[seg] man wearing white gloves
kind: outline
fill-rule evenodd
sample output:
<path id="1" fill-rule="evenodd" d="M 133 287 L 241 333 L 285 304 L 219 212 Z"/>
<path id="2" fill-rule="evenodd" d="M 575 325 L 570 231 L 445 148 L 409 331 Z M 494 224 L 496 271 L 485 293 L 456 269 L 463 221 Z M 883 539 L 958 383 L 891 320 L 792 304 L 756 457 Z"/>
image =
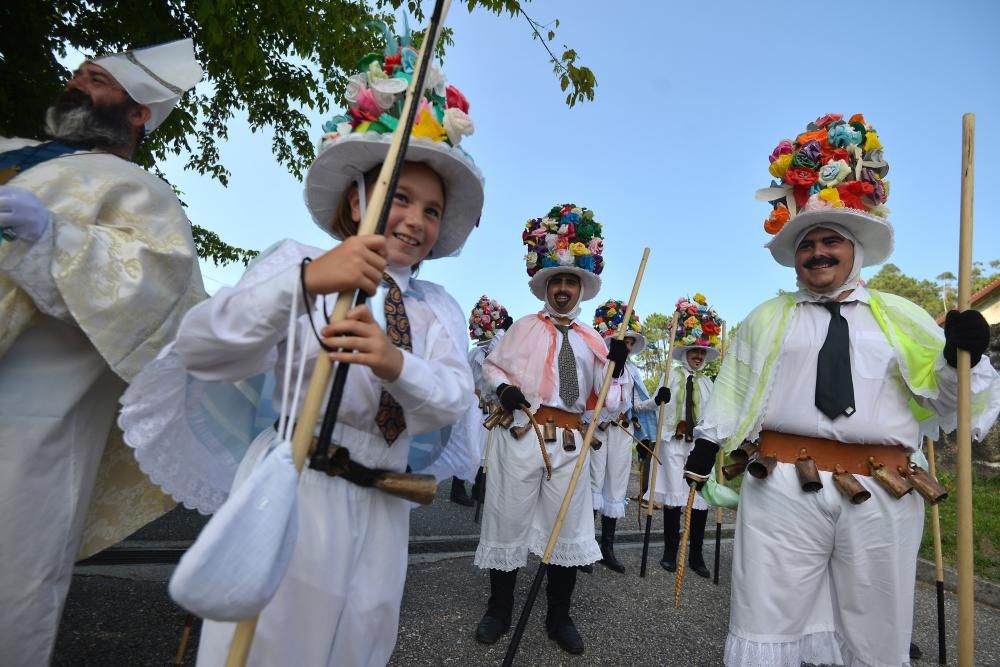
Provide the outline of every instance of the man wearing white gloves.
<path id="1" fill-rule="evenodd" d="M 127 383 L 172 338 L 184 312 L 205 296 L 189 223 L 170 187 L 131 161 L 142 138 L 164 120 L 183 94 L 203 77 L 190 40 L 92 59 L 80 65 L 46 116 L 46 127 L 52 142 L 0 137 L 0 470 L 0 653 L 6 666 L 49 664 L 74 560 L 117 541 L 172 506 L 144 479 L 120 439 L 110 437 L 118 399 Z"/>

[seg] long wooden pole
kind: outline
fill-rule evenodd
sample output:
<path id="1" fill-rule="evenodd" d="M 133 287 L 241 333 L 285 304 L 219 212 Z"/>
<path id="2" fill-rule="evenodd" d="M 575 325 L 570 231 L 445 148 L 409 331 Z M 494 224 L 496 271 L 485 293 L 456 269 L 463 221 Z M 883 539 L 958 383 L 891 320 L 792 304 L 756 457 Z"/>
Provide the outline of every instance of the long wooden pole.
<path id="1" fill-rule="evenodd" d="M 716 516 L 716 525 L 714 559 L 713 570 L 713 583 L 718 586 L 720 572 L 721 550 L 722 518 L 723 512 L 722 507 L 717 507 L 715 512 Z M 717 455 L 716 466 L 716 471 L 717 483 L 721 485 L 725 483 L 722 471 L 724 460 L 724 456 L 721 446 Z M 727 326 L 725 321 L 722 321 L 720 355 L 722 360 L 724 361 L 727 349 Z"/>
<path id="2" fill-rule="evenodd" d="M 931 508 L 934 554 L 935 562 L 935 572 L 937 603 L 937 618 L 939 655 L 938 660 L 939 664 L 943 665 L 947 664 L 944 604 L 944 571 L 941 534 L 939 505 L 934 503 Z M 928 464 L 928 471 L 932 477 L 936 479 L 935 445 L 933 439 L 925 436 Z"/>
<path id="3" fill-rule="evenodd" d="M 583 438 L 583 443 L 565 494 L 540 562 L 513 635 L 509 644 L 502 664 L 506 667 L 511 666 L 540 587 L 546 567 L 550 560 L 567 513 L 569 509 L 584 463 L 586 459 L 597 423 L 613 378 L 614 364 L 608 364 L 593 412 L 594 417 L 589 423 Z M 645 247 L 623 319 L 615 336 L 619 340 L 624 340 L 650 251 Z"/>
<path id="4" fill-rule="evenodd" d="M 648 491 L 648 502 L 646 516 L 640 572 L 640 577 L 645 577 L 647 569 L 648 551 L 650 541 L 652 516 L 654 510 L 656 481 L 659 465 L 651 460 Z M 669 388 L 669 381 L 672 364 L 672 353 L 677 325 L 679 317 L 676 310 L 673 315 L 669 332 L 669 339 L 667 357 L 662 386 Z M 659 405 L 656 438 L 654 445 L 654 458 L 659 461 L 661 450 L 662 433 L 665 420 L 666 403 Z"/>
<path id="5" fill-rule="evenodd" d="M 691 483 L 684 511 L 683 530 L 683 534 L 681 540 L 675 576 L 674 599 L 674 604 L 675 608 L 679 608 L 682 588 L 686 567 L 687 548 L 689 539 L 690 532 L 691 514 L 696 495 L 696 489 L 695 484 Z"/>
<path id="6" fill-rule="evenodd" d="M 423 82 L 425 72 L 432 57 L 450 4 L 450 0 L 437 0 L 418 57 L 418 63 L 407 91 L 400 117 L 402 121 L 394 134 L 370 197 L 365 216 L 358 229 L 357 235 L 375 234 L 393 180 L 399 176 L 394 173 L 394 167 L 409 138 L 412 123 L 406 121 L 414 115 L 415 107 L 423 93 L 415 88 Z M 308 388 L 292 437 L 292 458 L 297 471 L 301 472 L 310 449 L 323 398 L 330 379 L 332 363 L 327 354 L 320 354 L 317 358 Z M 245 667 L 249 655 L 257 622 L 256 617 L 239 623 L 235 629 L 225 667 Z M 353 302 L 354 295 L 350 291 L 339 294 L 329 321 L 333 323 L 344 319 Z"/>
<path id="7" fill-rule="evenodd" d="M 974 578 L 971 431 L 971 368 L 969 352 L 959 349 L 957 355 L 958 392 L 957 453 L 958 536 L 957 553 L 957 567 L 959 582 L 958 661 L 959 667 L 971 667 L 974 663 Z M 975 119 L 973 113 L 965 113 L 963 120 L 958 303 L 958 311 L 970 309 L 971 293 L 973 224 Z"/>

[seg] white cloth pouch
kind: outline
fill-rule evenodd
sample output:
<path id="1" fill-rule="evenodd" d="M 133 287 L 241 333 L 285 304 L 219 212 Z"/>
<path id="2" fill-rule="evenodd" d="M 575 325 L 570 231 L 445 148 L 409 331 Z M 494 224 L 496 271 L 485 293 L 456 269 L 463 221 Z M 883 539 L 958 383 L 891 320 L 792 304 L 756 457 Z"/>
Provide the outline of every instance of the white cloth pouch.
<path id="1" fill-rule="evenodd" d="M 297 538 L 297 490 L 299 477 L 292 460 L 290 441 L 283 440 L 257 465 L 245 482 L 236 489 L 204 528 L 195 542 L 181 559 L 169 583 L 169 594 L 183 608 L 200 617 L 216 621 L 236 622 L 257 616 L 275 594 L 289 564 Z"/>

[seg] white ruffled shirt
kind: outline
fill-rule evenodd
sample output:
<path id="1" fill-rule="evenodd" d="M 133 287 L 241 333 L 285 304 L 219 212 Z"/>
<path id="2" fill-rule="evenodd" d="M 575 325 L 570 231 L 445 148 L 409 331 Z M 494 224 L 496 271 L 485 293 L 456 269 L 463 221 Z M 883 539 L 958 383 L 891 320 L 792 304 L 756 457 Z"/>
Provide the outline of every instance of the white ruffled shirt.
<path id="1" fill-rule="evenodd" d="M 409 270 L 390 267 L 387 271 L 399 285 L 410 326 L 413 352 L 402 351 L 404 362 L 399 378 L 391 382 L 381 381 L 367 366 L 351 365 L 337 422 L 369 435 L 363 446 L 345 442 L 351 449 L 351 457 L 364 465 L 402 470 L 406 466 L 407 440 L 412 435 L 429 432 L 458 422 L 469 407 L 473 389 L 472 377 L 465 358 L 460 357 L 441 320 L 411 284 Z M 280 404 L 285 356 L 290 352 L 287 337 L 290 309 L 299 278 L 299 262 L 306 256 L 317 257 L 325 251 L 288 241 L 271 254 L 249 268 L 236 286 L 223 288 L 210 299 L 193 308 L 182 322 L 175 349 L 192 376 L 209 382 L 234 382 L 276 367 L 275 403 Z M 393 447 L 387 447 L 374 420 L 383 387 L 403 407 L 407 428 Z M 302 392 L 308 386 L 314 362 L 321 350 L 304 313 L 296 321 L 300 342 L 305 333 L 306 357 Z M 316 310 L 312 315 L 318 331 L 324 324 L 324 315 Z M 293 381 L 302 348 L 296 344 L 293 375 Z M 327 302 L 331 309 L 337 295 L 328 295 Z"/>

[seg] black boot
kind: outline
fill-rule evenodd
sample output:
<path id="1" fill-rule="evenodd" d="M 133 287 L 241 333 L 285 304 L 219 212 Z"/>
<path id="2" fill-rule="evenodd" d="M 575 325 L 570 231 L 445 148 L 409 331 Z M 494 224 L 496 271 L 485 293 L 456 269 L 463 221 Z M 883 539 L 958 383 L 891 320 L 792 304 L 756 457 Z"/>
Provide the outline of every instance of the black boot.
<path id="1" fill-rule="evenodd" d="M 508 572 L 489 569 L 491 593 L 487 605 L 487 609 L 476 630 L 475 638 L 478 642 L 486 644 L 493 644 L 510 629 L 514 598 L 514 592 L 518 569 Z"/>
<path id="2" fill-rule="evenodd" d="M 450 496 L 451 501 L 466 507 L 470 507 L 475 504 L 473 499 L 467 493 L 464 482 L 456 477 L 453 477 L 452 482 Z"/>
<path id="3" fill-rule="evenodd" d="M 485 503 L 485 488 L 486 476 L 483 467 L 479 467 L 471 492 L 471 496 L 473 500 L 483 504 Z"/>
<path id="4" fill-rule="evenodd" d="M 562 567 L 549 564 L 547 568 L 548 583 L 547 588 L 547 595 L 548 607 L 546 619 L 546 627 L 549 638 L 554 640 L 561 648 L 571 654 L 578 655 L 584 652 L 583 640 L 569 615 L 569 611 L 572 593 L 575 586 L 577 569 L 572 567 Z"/>
<path id="5" fill-rule="evenodd" d="M 708 510 L 696 510 L 692 509 L 691 514 L 689 548 L 688 562 L 689 566 L 695 573 L 704 578 L 709 578 L 710 574 L 703 557 L 703 542 L 708 513 Z"/>
<path id="6" fill-rule="evenodd" d="M 675 572 L 677 563 L 676 561 L 679 544 L 679 538 L 680 516 L 681 511 L 679 507 L 671 507 L 664 505 L 663 509 L 664 525 L 664 551 L 663 556 L 660 561 L 661 566 L 669 572 Z"/>
<path id="7" fill-rule="evenodd" d="M 612 570 L 618 573 L 625 573 L 625 568 L 617 559 L 614 553 L 614 543 L 617 519 L 604 516 L 602 516 L 602 529 L 600 545 L 602 557 L 600 562 Z"/>

